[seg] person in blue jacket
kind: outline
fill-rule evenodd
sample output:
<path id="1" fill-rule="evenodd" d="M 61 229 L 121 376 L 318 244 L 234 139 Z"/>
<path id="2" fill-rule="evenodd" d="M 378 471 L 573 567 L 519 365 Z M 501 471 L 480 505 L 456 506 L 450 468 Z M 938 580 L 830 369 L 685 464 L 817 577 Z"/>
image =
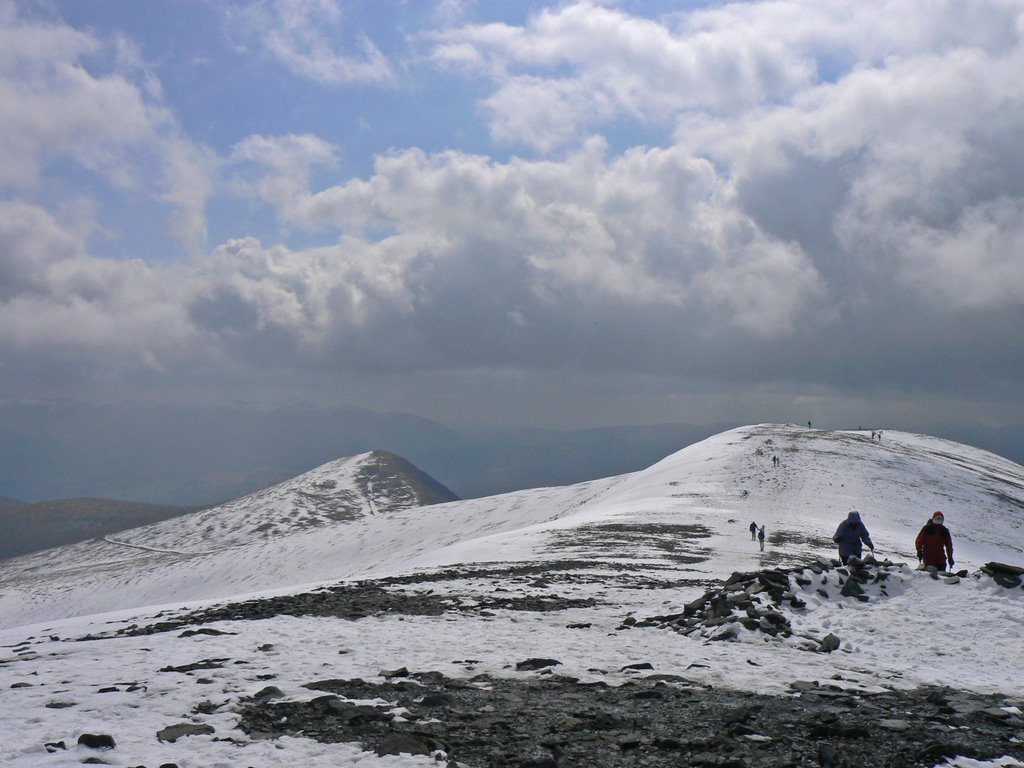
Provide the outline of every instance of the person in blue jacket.
<path id="1" fill-rule="evenodd" d="M 840 523 L 832 540 L 838 545 L 840 560 L 845 566 L 851 556 L 860 558 L 862 553 L 862 541 L 874 554 L 874 546 L 868 531 L 862 522 L 858 511 L 851 511 L 848 515 L 847 519 Z"/>

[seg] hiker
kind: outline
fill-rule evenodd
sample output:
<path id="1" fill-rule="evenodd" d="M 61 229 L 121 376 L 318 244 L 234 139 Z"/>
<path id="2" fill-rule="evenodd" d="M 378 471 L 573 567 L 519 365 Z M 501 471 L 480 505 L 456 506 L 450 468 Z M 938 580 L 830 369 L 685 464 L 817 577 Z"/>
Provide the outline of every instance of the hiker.
<path id="1" fill-rule="evenodd" d="M 916 549 L 919 561 L 926 567 L 934 567 L 938 570 L 943 571 L 947 570 L 951 571 L 954 565 L 953 554 L 953 548 L 950 531 L 944 526 L 944 514 L 940 511 L 936 511 L 921 530 L 915 540 Z"/>
<path id="2" fill-rule="evenodd" d="M 779 463 L 779 459 L 777 455 L 773 455 L 772 459 L 773 465 L 774 467 L 778 467 Z"/>
<path id="3" fill-rule="evenodd" d="M 833 538 L 838 547 L 841 564 L 846 565 L 850 557 L 860 558 L 862 553 L 862 541 L 874 554 L 874 546 L 868 531 L 862 522 L 858 511 L 851 511 L 846 519 L 840 523 Z"/>
<path id="4" fill-rule="evenodd" d="M 764 551 L 765 543 L 765 526 L 763 525 L 758 528 L 757 535 L 761 551 Z"/>
<path id="5" fill-rule="evenodd" d="M 751 535 L 751 541 L 755 540 L 757 533 L 758 527 L 756 522 L 752 522 L 749 528 Z"/>

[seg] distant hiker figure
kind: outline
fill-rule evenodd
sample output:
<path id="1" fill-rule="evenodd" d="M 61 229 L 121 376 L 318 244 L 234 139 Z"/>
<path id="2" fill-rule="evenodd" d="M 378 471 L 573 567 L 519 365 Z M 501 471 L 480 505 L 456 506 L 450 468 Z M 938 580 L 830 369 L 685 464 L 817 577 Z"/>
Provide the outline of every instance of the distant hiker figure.
<path id="1" fill-rule="evenodd" d="M 876 431 L 872 431 L 871 434 L 871 439 L 873 443 L 876 439 L 877 434 Z"/>
<path id="2" fill-rule="evenodd" d="M 812 425 L 811 421 L 808 421 L 808 428 L 810 429 Z"/>
<path id="3" fill-rule="evenodd" d="M 943 571 L 947 570 L 951 571 L 954 565 L 953 554 L 953 548 L 950 531 L 944 526 L 944 514 L 937 510 L 916 537 L 915 544 L 918 557 L 924 567 L 933 567 Z"/>
<path id="4" fill-rule="evenodd" d="M 758 528 L 757 535 L 761 551 L 764 551 L 765 543 L 765 526 L 763 525 Z"/>
<path id="5" fill-rule="evenodd" d="M 779 463 L 779 459 L 777 455 L 773 455 L 772 459 L 773 465 L 774 467 L 778 467 Z"/>
<path id="6" fill-rule="evenodd" d="M 752 522 L 749 528 L 751 535 L 751 541 L 755 540 L 757 533 L 758 527 L 756 522 Z"/>
<path id="7" fill-rule="evenodd" d="M 877 433 L 877 439 L 879 443 L 881 443 L 882 435 L 882 431 L 879 430 Z"/>
<path id="8" fill-rule="evenodd" d="M 841 564 L 846 565 L 851 556 L 860 558 L 862 554 L 862 541 L 874 554 L 874 546 L 868 531 L 861 520 L 859 512 L 851 511 L 848 515 L 847 519 L 840 523 L 833 538 L 838 547 Z"/>

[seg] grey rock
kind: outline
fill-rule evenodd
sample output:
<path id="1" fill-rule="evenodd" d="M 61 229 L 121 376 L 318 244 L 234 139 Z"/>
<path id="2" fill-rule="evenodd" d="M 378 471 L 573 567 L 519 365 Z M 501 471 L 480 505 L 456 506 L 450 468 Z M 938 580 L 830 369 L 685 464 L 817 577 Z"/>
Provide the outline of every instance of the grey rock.
<path id="1" fill-rule="evenodd" d="M 93 749 L 113 749 L 117 746 L 112 736 L 105 734 L 98 734 L 84 733 L 79 736 L 77 743 L 82 746 Z"/>
<path id="2" fill-rule="evenodd" d="M 555 659 L 537 658 L 532 658 L 516 663 L 516 669 L 519 671 L 530 671 L 543 669 L 554 666 L 559 666 L 563 663 Z"/>
<path id="3" fill-rule="evenodd" d="M 262 689 L 253 695 L 253 699 L 264 700 L 282 698 L 285 696 L 284 692 L 279 688 L 275 686 L 267 686 Z"/>
<path id="4" fill-rule="evenodd" d="M 428 742 L 420 736 L 406 733 L 391 733 L 386 736 L 376 749 L 377 754 L 381 756 L 405 754 L 430 756 L 432 750 Z"/>
<path id="5" fill-rule="evenodd" d="M 841 641 L 839 637 L 834 634 L 830 633 L 821 640 L 818 649 L 819 651 L 825 653 L 830 653 L 839 649 L 841 645 Z"/>
<path id="6" fill-rule="evenodd" d="M 197 735 L 207 735 L 212 734 L 216 731 L 212 726 L 205 724 L 183 723 L 166 727 L 158 731 L 156 735 L 159 741 L 172 743 L 183 737 Z"/>

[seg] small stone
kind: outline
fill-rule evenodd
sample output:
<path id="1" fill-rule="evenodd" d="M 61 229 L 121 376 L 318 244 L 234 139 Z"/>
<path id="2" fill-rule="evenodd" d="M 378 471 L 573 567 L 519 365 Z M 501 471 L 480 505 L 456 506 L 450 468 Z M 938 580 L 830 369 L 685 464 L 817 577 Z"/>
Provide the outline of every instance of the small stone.
<path id="1" fill-rule="evenodd" d="M 438 707 L 451 705 L 453 701 L 451 697 L 442 693 L 430 693 L 423 696 L 419 701 L 420 704 L 426 707 Z"/>
<path id="2" fill-rule="evenodd" d="M 834 634 L 830 633 L 824 637 L 818 647 L 819 652 L 828 653 L 838 650 L 841 644 L 840 638 Z"/>
<path id="3" fill-rule="evenodd" d="M 112 736 L 104 734 L 94 734 L 84 733 L 79 736 L 77 744 L 93 749 L 114 749 L 116 746 L 115 741 Z"/>
<path id="4" fill-rule="evenodd" d="M 542 669 L 554 666 L 561 666 L 561 662 L 553 659 L 537 658 L 532 658 L 516 663 L 516 671 L 529 671 Z"/>
<path id="5" fill-rule="evenodd" d="M 281 689 L 275 686 L 267 686 L 253 695 L 253 698 L 259 700 L 266 700 L 285 697 L 285 694 Z"/>

